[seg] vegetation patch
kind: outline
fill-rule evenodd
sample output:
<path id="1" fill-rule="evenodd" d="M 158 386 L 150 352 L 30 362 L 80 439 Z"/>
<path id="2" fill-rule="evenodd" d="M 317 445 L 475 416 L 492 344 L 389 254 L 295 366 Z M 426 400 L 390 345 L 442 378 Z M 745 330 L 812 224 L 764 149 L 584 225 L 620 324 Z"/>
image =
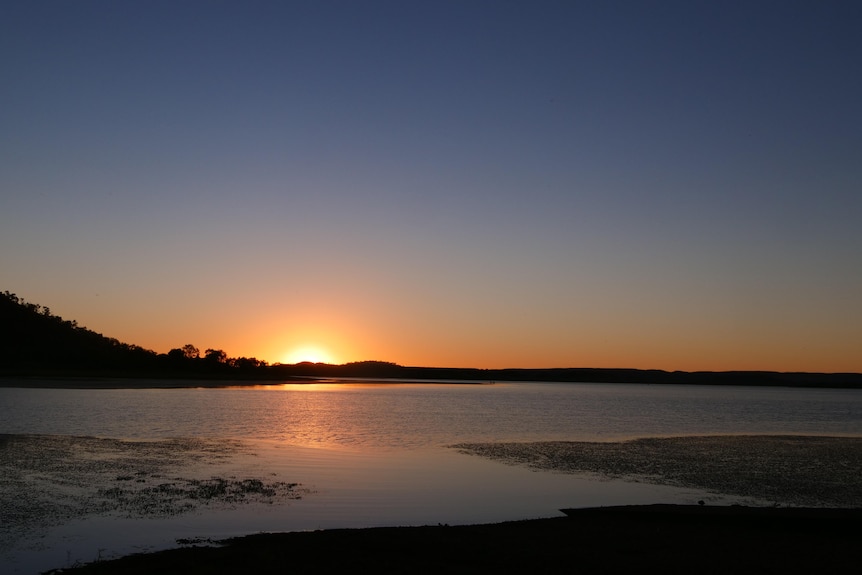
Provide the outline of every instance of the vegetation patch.
<path id="1" fill-rule="evenodd" d="M 301 499 L 304 491 L 297 483 L 278 482 L 265 482 L 258 478 L 244 479 L 213 477 L 205 480 L 198 479 L 176 478 L 172 481 L 142 486 L 137 484 L 105 488 L 98 491 L 98 496 L 102 498 L 102 511 L 120 511 L 130 516 L 141 516 L 162 517 L 181 514 L 193 510 L 200 505 L 221 504 L 234 505 L 252 502 L 272 504 L 277 501 Z"/>

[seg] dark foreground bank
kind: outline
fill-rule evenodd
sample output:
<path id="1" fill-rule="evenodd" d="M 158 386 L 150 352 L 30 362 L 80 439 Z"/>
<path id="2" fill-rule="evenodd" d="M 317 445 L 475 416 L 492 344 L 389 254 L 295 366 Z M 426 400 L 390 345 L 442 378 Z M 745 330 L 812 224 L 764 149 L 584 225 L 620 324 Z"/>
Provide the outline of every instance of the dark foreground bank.
<path id="1" fill-rule="evenodd" d="M 171 573 L 192 574 L 263 573 L 497 573 L 518 572 L 609 573 L 659 570 L 664 573 L 851 573 L 862 563 L 862 546 L 857 544 L 862 533 L 862 509 L 826 509 L 674 506 L 645 506 L 571 510 L 570 516 L 486 525 L 373 528 L 256 535 L 228 540 L 218 547 L 190 547 L 126 557 L 61 571 L 80 574 L 130 574 Z"/>

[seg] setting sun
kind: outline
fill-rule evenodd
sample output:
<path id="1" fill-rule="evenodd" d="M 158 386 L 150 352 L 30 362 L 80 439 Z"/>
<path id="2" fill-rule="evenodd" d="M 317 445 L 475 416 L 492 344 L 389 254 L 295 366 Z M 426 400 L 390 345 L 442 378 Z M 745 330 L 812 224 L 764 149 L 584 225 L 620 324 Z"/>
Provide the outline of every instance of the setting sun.
<path id="1" fill-rule="evenodd" d="M 284 355 L 281 363 L 292 364 L 306 362 L 335 364 L 337 362 L 327 350 L 317 346 L 302 346 L 294 349 Z"/>

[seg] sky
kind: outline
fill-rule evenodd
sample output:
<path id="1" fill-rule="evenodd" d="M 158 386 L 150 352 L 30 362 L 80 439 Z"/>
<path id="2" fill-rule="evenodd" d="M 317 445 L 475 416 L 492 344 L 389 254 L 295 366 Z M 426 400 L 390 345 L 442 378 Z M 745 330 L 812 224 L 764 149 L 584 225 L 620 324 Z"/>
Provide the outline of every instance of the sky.
<path id="1" fill-rule="evenodd" d="M 188 344 L 276 362 L 381 360 L 407 365 L 495 368 L 610 367 L 677 370 L 862 371 L 862 2 L 849 1 L 426 1 L 6 1 L 0 3 L 0 287 L 104 335 L 160 352 Z"/>

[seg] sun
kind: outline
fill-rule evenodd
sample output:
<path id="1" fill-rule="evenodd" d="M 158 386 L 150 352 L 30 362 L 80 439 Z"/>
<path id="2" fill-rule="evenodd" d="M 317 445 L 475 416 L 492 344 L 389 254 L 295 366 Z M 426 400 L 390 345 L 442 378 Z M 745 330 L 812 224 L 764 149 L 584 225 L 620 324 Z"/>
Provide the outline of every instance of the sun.
<path id="1" fill-rule="evenodd" d="M 294 348 L 283 356 L 282 363 L 289 364 L 295 364 L 304 362 L 333 364 L 337 363 L 333 356 L 326 350 L 319 346 L 307 345 Z"/>

